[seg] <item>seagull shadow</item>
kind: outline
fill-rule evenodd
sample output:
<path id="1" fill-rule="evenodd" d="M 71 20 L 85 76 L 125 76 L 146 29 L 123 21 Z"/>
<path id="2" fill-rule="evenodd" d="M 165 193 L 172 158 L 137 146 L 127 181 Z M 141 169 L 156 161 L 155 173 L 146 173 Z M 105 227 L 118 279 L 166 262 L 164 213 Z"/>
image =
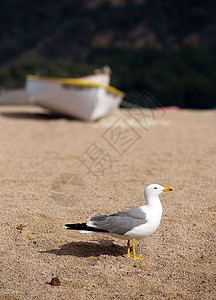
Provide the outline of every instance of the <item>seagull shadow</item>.
<path id="1" fill-rule="evenodd" d="M 97 240 L 97 242 L 72 242 L 65 244 L 61 245 L 59 249 L 53 249 L 45 251 L 40 251 L 40 253 L 49 253 L 54 254 L 58 256 L 67 255 L 78 257 L 97 257 L 101 255 L 118 256 L 122 256 L 126 254 L 127 250 L 125 246 L 120 246 L 113 243 L 113 241 L 105 240 Z"/>
<path id="2" fill-rule="evenodd" d="M 26 119 L 43 120 L 52 120 L 61 119 L 72 120 L 76 120 L 76 119 L 71 117 L 57 114 L 51 112 L 49 113 L 41 113 L 23 112 L 1 112 L 0 115 L 4 117 L 18 119 Z"/>

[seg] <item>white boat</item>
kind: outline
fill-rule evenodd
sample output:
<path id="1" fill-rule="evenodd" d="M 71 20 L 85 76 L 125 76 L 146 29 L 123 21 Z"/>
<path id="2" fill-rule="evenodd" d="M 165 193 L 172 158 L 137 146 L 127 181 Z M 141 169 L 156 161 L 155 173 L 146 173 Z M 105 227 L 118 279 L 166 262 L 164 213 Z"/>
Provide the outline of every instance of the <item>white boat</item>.
<path id="1" fill-rule="evenodd" d="M 113 112 L 120 104 L 125 94 L 124 93 L 109 85 L 110 77 L 110 70 L 103 69 L 91 74 L 75 78 L 59 78 L 47 77 L 32 75 L 28 75 L 26 79 L 26 90 L 29 96 L 30 102 L 50 110 L 59 114 L 65 115 L 86 121 L 99 119 Z"/>

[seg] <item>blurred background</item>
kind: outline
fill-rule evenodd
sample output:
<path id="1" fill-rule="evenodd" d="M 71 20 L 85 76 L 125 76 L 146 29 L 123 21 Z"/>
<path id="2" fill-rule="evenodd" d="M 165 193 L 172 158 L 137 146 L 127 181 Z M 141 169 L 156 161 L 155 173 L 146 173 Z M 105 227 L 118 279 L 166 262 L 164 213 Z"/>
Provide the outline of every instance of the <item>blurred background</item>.
<path id="1" fill-rule="evenodd" d="M 215 19 L 216 1 L 212 0 L 203 1 L 199 0 L 124 0 L 98 0 L 80 1 L 63 0 L 59 1 L 41 0 L 36 1 L 20 0 L 1 1 L 0 18 L 0 87 L 6 89 L 24 87 L 26 74 L 36 74 L 60 77 L 73 77 L 85 74 L 108 64 L 112 70 L 111 85 L 125 92 L 127 101 L 132 102 L 135 97 L 145 90 L 149 91 L 163 106 L 174 105 L 183 108 L 194 108 L 207 109 L 216 107 L 216 24 Z"/>

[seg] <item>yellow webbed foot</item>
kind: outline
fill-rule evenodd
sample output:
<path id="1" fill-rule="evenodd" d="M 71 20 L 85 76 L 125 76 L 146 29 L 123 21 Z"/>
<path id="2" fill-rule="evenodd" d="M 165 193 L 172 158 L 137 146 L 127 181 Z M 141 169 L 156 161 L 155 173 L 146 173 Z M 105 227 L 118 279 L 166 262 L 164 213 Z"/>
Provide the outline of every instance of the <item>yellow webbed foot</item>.
<path id="1" fill-rule="evenodd" d="M 147 259 L 142 257 L 139 255 L 135 255 L 137 256 L 133 256 L 133 258 L 138 259 L 146 260 Z"/>
<path id="2" fill-rule="evenodd" d="M 145 260 L 145 258 L 144 258 L 139 255 L 135 255 L 135 243 L 133 239 L 132 244 L 133 258 L 136 259 L 140 259 Z"/>

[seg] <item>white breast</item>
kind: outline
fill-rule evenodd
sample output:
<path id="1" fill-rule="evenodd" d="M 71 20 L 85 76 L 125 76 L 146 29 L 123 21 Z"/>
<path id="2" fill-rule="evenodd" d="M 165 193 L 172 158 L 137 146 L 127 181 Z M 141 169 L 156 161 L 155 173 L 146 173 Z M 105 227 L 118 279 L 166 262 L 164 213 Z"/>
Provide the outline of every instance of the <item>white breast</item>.
<path id="1" fill-rule="evenodd" d="M 162 214 L 162 205 L 155 207 L 154 208 L 146 205 L 141 208 L 145 211 L 145 212 L 147 215 L 147 221 L 145 224 L 137 226 L 130 230 L 131 231 L 126 232 L 124 236 L 126 236 L 131 239 L 142 239 L 142 238 L 150 235 L 156 230 L 160 223 Z"/>

